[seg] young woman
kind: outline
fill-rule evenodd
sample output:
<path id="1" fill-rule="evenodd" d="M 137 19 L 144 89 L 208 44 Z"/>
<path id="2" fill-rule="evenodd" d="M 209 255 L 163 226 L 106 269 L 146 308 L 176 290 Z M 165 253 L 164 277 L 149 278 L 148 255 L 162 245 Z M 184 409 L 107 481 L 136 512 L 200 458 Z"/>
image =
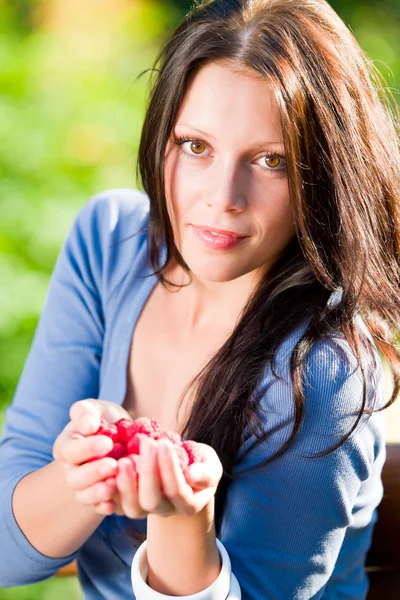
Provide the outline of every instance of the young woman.
<path id="1" fill-rule="evenodd" d="M 364 565 L 382 492 L 381 471 L 385 458 L 383 412 L 385 404 L 380 352 L 392 366 L 395 382 L 391 403 L 399 391 L 400 358 L 393 337 L 399 325 L 399 151 L 389 103 L 383 104 L 371 81 L 368 62 L 345 25 L 324 0 L 214 0 L 195 6 L 172 36 L 156 61 L 155 78 L 141 138 L 138 166 L 144 191 L 114 190 L 97 195 L 80 210 L 55 266 L 46 303 L 5 425 L 0 448 L 0 586 L 15 586 L 45 579 L 76 557 L 85 599 L 159 599 L 179 596 L 199 600 L 365 599 L 368 586 Z M 111 422 L 128 415 L 157 418 L 161 426 L 196 441 L 205 461 L 183 472 L 169 442 L 150 440 L 140 446 L 142 461 L 139 475 L 128 459 L 90 458 L 109 453 L 111 441 L 95 434 L 102 416 Z"/>

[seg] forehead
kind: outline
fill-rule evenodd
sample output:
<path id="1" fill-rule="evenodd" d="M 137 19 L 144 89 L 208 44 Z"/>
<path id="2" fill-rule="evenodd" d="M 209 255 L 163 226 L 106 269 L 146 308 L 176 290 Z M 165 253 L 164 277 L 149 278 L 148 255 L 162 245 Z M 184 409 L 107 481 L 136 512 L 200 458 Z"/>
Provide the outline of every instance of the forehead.
<path id="1" fill-rule="evenodd" d="M 279 110 L 275 101 L 273 91 L 269 84 L 256 72 L 241 66 L 217 62 L 213 62 L 204 66 L 190 77 L 186 91 L 178 115 L 177 122 L 183 121 L 206 131 L 213 129 L 219 131 L 225 123 L 237 131 L 243 130 L 251 135 L 258 131 L 281 137 L 281 123 Z"/>

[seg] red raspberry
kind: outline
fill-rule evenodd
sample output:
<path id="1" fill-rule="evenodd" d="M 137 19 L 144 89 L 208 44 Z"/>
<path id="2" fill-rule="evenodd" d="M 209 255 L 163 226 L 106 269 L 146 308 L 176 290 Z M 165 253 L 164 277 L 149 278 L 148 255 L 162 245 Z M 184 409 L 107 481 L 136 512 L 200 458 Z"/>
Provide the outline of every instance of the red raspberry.
<path id="1" fill-rule="evenodd" d="M 142 417 L 134 420 L 133 422 L 135 425 L 135 433 L 145 434 L 151 437 L 157 432 L 161 432 L 161 428 L 157 420 L 152 418 L 146 417 Z"/>
<path id="2" fill-rule="evenodd" d="M 151 437 L 144 433 L 136 433 L 128 442 L 126 446 L 128 455 L 129 454 L 133 454 L 138 455 L 140 454 L 140 442 L 141 438 L 146 437 Z"/>
<path id="3" fill-rule="evenodd" d="M 100 425 L 99 429 L 96 431 L 95 435 L 104 435 L 111 438 L 114 442 L 119 442 L 119 436 L 117 427 L 115 423 L 109 423 L 103 418 L 101 418 Z"/>
<path id="4" fill-rule="evenodd" d="M 183 442 L 182 441 L 181 447 L 186 451 L 188 458 L 189 462 L 188 464 L 190 465 L 196 462 L 203 462 L 203 459 L 201 454 L 197 446 L 196 442 L 195 442 L 191 440 L 187 440 Z"/>
<path id="5" fill-rule="evenodd" d="M 154 440 L 165 439 L 169 440 L 174 444 L 179 444 L 180 446 L 181 440 L 181 436 L 176 432 L 169 430 L 167 431 L 160 431 L 155 433 L 153 437 Z"/>
<path id="6" fill-rule="evenodd" d="M 135 421 L 126 418 L 122 418 L 115 423 L 118 431 L 119 437 L 121 441 L 126 443 L 134 436 L 137 431 L 137 427 Z"/>
<path id="7" fill-rule="evenodd" d="M 113 458 L 117 460 L 125 456 L 126 456 L 126 448 L 125 444 L 119 442 L 115 442 L 113 449 L 105 456 Z"/>

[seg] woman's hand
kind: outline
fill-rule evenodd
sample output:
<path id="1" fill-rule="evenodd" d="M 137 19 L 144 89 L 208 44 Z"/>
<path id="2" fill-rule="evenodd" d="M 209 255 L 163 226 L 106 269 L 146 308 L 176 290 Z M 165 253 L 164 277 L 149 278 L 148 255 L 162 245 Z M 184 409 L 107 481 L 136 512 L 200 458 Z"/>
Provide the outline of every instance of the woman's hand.
<path id="1" fill-rule="evenodd" d="M 131 418 L 129 414 L 120 406 L 112 402 L 101 400 L 85 399 L 72 404 L 70 411 L 70 421 L 55 441 L 53 448 L 53 459 L 64 465 L 65 478 L 67 483 L 75 492 L 76 500 L 86 505 L 92 505 L 98 514 L 105 514 L 97 509 L 98 504 L 111 499 L 116 490 L 115 475 L 117 471 L 117 461 L 111 457 L 100 458 L 91 462 L 86 462 L 95 457 L 104 456 L 110 452 L 113 446 L 113 442 L 109 437 L 102 435 L 94 435 L 100 425 L 100 419 L 104 418 L 109 422 L 114 422 L 122 418 Z"/>
<path id="2" fill-rule="evenodd" d="M 149 438 L 142 438 L 140 449 L 140 456 L 135 457 L 136 467 L 129 458 L 122 458 L 118 460 L 118 472 L 116 478 L 117 489 L 112 500 L 112 510 L 117 514 L 124 515 L 130 518 L 143 518 L 150 514 L 155 514 L 163 516 L 189 516 L 199 513 L 213 498 L 223 472 L 223 467 L 214 449 L 207 445 L 199 443 L 198 447 L 203 457 L 203 462 L 190 465 L 183 473 L 179 460 L 170 441 L 161 439 L 156 441 Z M 97 505 L 97 511 L 101 514 L 103 510 L 109 515 L 110 503 L 106 502 Z"/>
<path id="3" fill-rule="evenodd" d="M 76 500 L 86 505 L 91 505 L 98 514 L 108 515 L 114 513 L 132 518 L 144 518 L 150 513 L 164 516 L 179 515 L 192 515 L 198 513 L 211 501 L 214 496 L 223 471 L 221 463 L 213 448 L 205 444 L 197 444 L 204 462 L 191 464 L 183 473 L 179 460 L 170 441 L 161 439 L 156 441 L 146 437 L 141 440 L 140 455 L 135 456 L 135 464 L 128 458 L 114 459 L 107 456 L 90 462 L 94 457 L 105 456 L 113 447 L 113 441 L 105 435 L 96 435 L 102 417 L 111 424 L 122 418 L 132 418 L 121 406 L 111 402 L 102 400 L 85 399 L 74 403 L 70 410 L 70 421 L 55 441 L 53 448 L 53 459 L 63 464 L 67 483 L 75 492 Z"/>

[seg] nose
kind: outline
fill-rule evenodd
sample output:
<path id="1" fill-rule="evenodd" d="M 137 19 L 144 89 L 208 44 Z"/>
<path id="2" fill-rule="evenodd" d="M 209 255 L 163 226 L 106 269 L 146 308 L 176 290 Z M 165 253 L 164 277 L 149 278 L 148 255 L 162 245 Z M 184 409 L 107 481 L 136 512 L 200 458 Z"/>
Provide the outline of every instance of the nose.
<path id="1" fill-rule="evenodd" d="M 222 168 L 218 160 L 207 172 L 207 178 L 208 182 L 205 202 L 209 207 L 217 209 L 222 212 L 232 212 L 239 213 L 244 211 L 247 204 L 247 200 L 245 190 L 245 176 L 240 167 L 237 163 L 227 163 Z"/>

